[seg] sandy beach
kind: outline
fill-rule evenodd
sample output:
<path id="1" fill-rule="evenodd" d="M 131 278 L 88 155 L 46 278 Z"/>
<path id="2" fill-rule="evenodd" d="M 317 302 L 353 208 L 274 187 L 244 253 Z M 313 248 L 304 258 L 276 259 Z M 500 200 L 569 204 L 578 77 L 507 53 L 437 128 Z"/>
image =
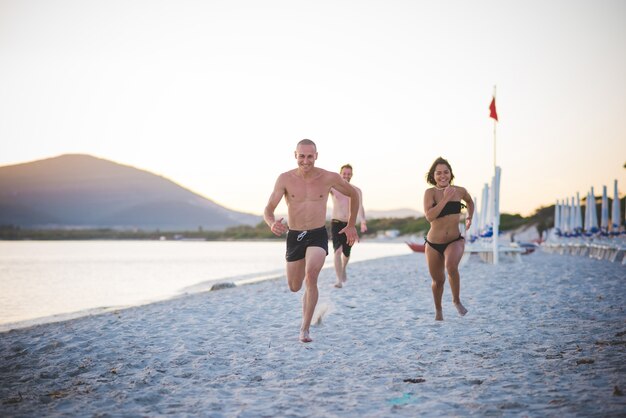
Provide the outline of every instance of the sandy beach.
<path id="1" fill-rule="evenodd" d="M 618 263 L 538 252 L 525 256 L 520 264 L 505 258 L 495 267 L 472 257 L 462 268 L 462 300 L 470 313 L 460 318 L 452 305 L 448 284 L 444 294 L 444 322 L 435 322 L 430 282 L 423 254 L 412 254 L 350 264 L 348 284 L 342 289 L 333 289 L 334 273 L 328 268 L 321 273 L 319 311 L 324 313 L 321 323 L 312 328 L 313 343 L 303 344 L 298 341 L 301 293 L 289 293 L 284 278 L 186 296 L 149 305 L 0 333 L 0 415 L 5 417 L 76 416 L 208 416 L 212 417 L 349 416 L 624 416 L 626 409 L 626 268 Z"/>

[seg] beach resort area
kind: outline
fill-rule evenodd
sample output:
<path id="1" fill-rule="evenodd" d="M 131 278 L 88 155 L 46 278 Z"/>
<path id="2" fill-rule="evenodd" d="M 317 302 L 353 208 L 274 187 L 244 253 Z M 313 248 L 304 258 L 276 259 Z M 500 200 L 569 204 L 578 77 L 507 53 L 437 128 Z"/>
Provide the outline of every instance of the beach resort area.
<path id="1" fill-rule="evenodd" d="M 462 318 L 453 307 L 448 283 L 444 292 L 443 321 L 435 321 L 430 279 L 422 252 L 352 263 L 346 287 L 333 288 L 334 272 L 329 267 L 323 270 L 319 281 L 320 297 L 311 332 L 312 344 L 298 342 L 301 293 L 290 293 L 283 278 L 188 295 L 146 305 L 0 333 L 0 417 L 82 416 L 122 417 L 159 416 L 254 417 L 431 417 L 447 416 L 614 417 L 626 415 L 626 267 L 620 263 L 538 250 L 519 259 L 504 256 L 496 266 L 472 257 L 461 266 L 461 297 L 469 312 Z"/>

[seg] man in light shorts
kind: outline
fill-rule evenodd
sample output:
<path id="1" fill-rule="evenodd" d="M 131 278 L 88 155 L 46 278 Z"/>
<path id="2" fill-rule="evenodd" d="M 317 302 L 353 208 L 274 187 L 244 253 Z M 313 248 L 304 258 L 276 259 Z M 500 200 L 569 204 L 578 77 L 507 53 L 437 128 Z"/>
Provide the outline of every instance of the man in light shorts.
<path id="1" fill-rule="evenodd" d="M 334 189 L 330 189 L 333 203 L 333 208 L 331 222 L 331 234 L 333 243 L 334 257 L 334 266 L 337 280 L 334 286 L 340 289 L 347 280 L 347 266 L 351 253 L 351 247 L 347 242 L 345 234 L 340 234 L 339 231 L 346 226 L 349 218 L 349 207 L 350 201 L 349 197 Z M 361 233 L 367 232 L 367 227 L 363 205 L 362 192 L 358 187 L 352 185 L 359 195 L 359 203 L 358 218 L 360 221 L 360 229 Z M 353 173 L 353 167 L 349 164 L 344 164 L 340 170 L 340 174 L 343 179 L 350 183 Z"/>

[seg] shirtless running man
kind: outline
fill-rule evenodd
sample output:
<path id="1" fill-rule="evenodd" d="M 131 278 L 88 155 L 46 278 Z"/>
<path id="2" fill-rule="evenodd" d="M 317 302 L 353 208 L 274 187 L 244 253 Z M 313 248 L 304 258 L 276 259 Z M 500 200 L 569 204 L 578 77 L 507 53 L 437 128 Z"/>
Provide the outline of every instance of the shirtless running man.
<path id="1" fill-rule="evenodd" d="M 355 226 L 359 204 L 359 193 L 337 173 L 314 167 L 318 156 L 315 143 L 308 139 L 303 139 L 297 145 L 295 156 L 299 167 L 279 175 L 264 211 L 264 220 L 275 235 L 280 236 L 287 231 L 286 250 L 286 270 L 289 289 L 293 292 L 298 292 L 305 284 L 305 289 L 302 301 L 302 321 L 299 338 L 301 342 L 307 343 L 312 341 L 309 330 L 318 297 L 318 277 L 328 254 L 328 235 L 325 227 L 327 202 L 331 187 L 350 197 L 350 215 L 347 226 L 338 232 L 346 235 L 348 244 L 353 245 L 359 240 Z M 288 226 L 282 223 L 283 218 L 275 219 L 274 211 L 284 196 L 288 209 Z"/>
<path id="2" fill-rule="evenodd" d="M 347 280 L 347 266 L 351 252 L 351 246 L 347 243 L 345 235 L 338 232 L 347 225 L 350 213 L 349 207 L 350 201 L 349 197 L 334 189 L 331 189 L 331 193 L 333 204 L 331 227 L 334 255 L 334 264 L 337 280 L 334 286 L 341 289 Z M 359 193 L 359 203 L 358 218 L 360 221 L 360 229 L 361 233 L 367 232 L 367 228 L 361 190 L 357 186 L 351 185 Z M 353 169 L 350 164 L 346 164 L 341 167 L 340 172 L 341 177 L 348 182 L 350 182 L 353 174 Z"/>

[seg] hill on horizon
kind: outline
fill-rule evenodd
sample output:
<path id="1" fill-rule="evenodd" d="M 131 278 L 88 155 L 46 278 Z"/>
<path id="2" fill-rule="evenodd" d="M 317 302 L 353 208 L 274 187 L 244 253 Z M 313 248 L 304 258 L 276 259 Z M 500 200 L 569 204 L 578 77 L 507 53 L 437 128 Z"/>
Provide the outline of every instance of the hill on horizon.
<path id="1" fill-rule="evenodd" d="M 65 154 L 56 157 L 15 165 L 0 167 L 0 225 L 11 225 L 29 229 L 74 228 L 97 228 L 181 230 L 195 230 L 199 229 L 220 231 L 232 226 L 245 225 L 255 226 L 262 220 L 261 216 L 230 210 L 167 179 L 149 172 L 85 154 Z"/>

